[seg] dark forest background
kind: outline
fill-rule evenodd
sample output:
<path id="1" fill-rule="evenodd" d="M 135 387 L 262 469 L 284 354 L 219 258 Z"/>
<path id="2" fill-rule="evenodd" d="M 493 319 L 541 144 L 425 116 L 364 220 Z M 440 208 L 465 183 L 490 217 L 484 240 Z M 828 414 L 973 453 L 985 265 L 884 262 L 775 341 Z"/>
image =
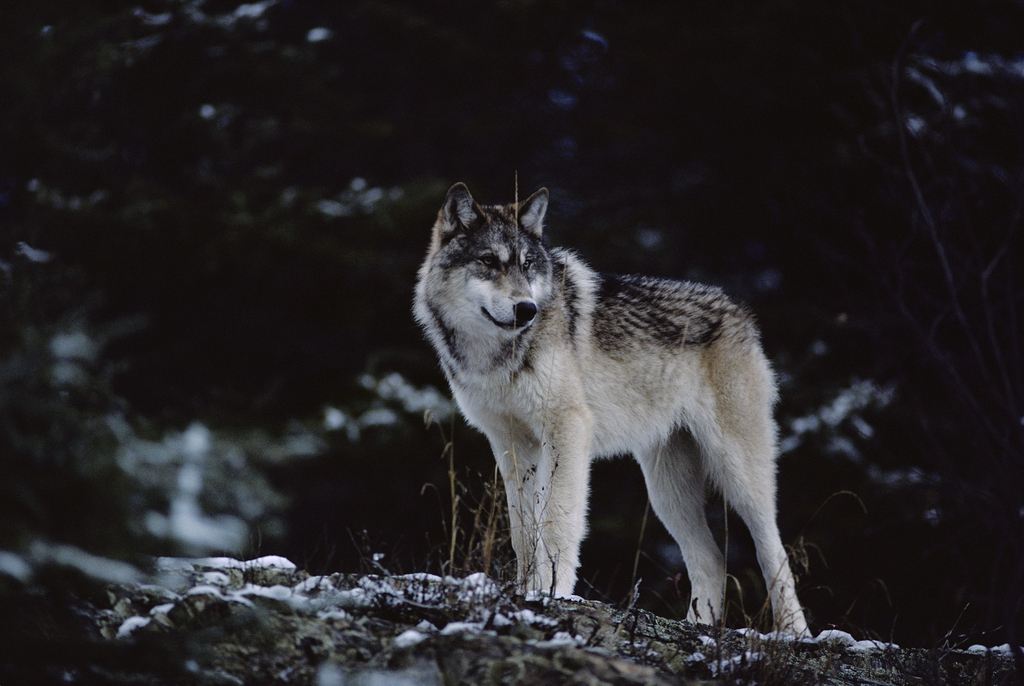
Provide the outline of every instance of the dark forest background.
<path id="1" fill-rule="evenodd" d="M 834 626 L 915 646 L 1021 642 L 1024 629 L 1024 257 L 1024 6 L 1017 2 L 530 2 L 234 2 L 60 3 L 41 0 L 4 7 L 0 31 L 0 589 L 13 617 L 0 631 L 25 650 L 59 642 L 74 663 L 79 601 L 103 602 L 102 582 L 136 577 L 159 554 L 285 555 L 312 571 L 471 571 L 473 561 L 450 555 L 452 494 L 458 497 L 457 549 L 470 553 L 474 516 L 487 509 L 495 471 L 484 440 L 452 416 L 443 377 L 409 315 L 415 274 L 444 190 L 462 179 L 482 202 L 507 202 L 544 184 L 550 188 L 549 241 L 573 247 L 599 270 L 645 273 L 713 282 L 753 305 L 781 380 L 780 523 L 799 570 L 800 593 L 815 629 Z M 577 593 L 620 603 L 640 576 L 640 605 L 670 616 L 685 615 L 686 577 L 671 539 L 652 518 L 640 536 L 647 501 L 637 467 L 624 460 L 595 465 L 591 521 Z M 737 581 L 730 621 L 740 624 L 764 601 L 748 536 L 717 502 L 710 507 Z M 500 574 L 504 540 L 488 571 Z"/>

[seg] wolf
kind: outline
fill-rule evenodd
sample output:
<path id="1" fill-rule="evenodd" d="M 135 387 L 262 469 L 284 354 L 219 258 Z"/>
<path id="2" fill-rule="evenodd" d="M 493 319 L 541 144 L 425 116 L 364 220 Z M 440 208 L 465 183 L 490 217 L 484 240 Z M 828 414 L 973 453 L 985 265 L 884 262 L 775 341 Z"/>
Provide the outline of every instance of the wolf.
<path id="1" fill-rule="evenodd" d="M 547 247 L 543 232 L 549 194 L 543 187 L 521 202 L 502 205 L 479 205 L 463 182 L 451 186 L 437 215 L 415 289 L 413 314 L 435 351 L 465 421 L 486 435 L 504 481 L 520 589 L 566 595 L 574 591 L 588 505 L 590 461 L 630 453 L 642 469 L 652 508 L 680 548 L 692 586 L 687 619 L 709 623 L 721 619 L 726 565 L 705 518 L 706 483 L 717 487 L 750 529 L 778 629 L 805 636 L 808 628 L 776 521 L 776 428 L 772 412 L 778 394 L 752 313 L 713 286 L 648 277 L 598 274 L 571 250 Z"/>

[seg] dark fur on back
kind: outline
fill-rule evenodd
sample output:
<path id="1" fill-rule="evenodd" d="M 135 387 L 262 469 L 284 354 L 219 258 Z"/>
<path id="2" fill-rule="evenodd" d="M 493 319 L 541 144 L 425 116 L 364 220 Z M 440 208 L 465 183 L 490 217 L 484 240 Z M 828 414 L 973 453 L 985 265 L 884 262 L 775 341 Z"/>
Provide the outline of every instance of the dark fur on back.
<path id="1" fill-rule="evenodd" d="M 736 303 L 716 287 L 697 283 L 631 275 L 602 274 L 595 310 L 593 332 L 597 344 L 606 351 L 621 350 L 641 340 L 662 346 L 709 346 L 724 335 L 749 335 L 751 315 L 745 306 Z"/>

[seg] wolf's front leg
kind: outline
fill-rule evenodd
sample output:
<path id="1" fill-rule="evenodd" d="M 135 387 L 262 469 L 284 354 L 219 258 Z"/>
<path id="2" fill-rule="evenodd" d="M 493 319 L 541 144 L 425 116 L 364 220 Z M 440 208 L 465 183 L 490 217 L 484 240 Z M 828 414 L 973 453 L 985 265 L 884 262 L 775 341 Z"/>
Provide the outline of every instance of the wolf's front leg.
<path id="1" fill-rule="evenodd" d="M 510 524 L 510 536 L 517 563 L 517 585 L 521 592 L 533 588 L 530 582 L 537 567 L 538 551 L 540 547 L 540 522 L 535 498 L 539 455 L 538 446 L 531 446 L 525 441 L 515 442 L 507 437 L 497 438 L 498 431 L 495 436 L 489 436 L 492 450 L 501 473 L 507 501 Z"/>
<path id="2" fill-rule="evenodd" d="M 555 412 L 544 436 L 539 467 L 536 500 L 540 523 L 540 541 L 536 569 L 530 584 L 532 590 L 553 591 L 557 595 L 569 595 L 574 590 L 579 562 L 579 549 L 586 532 L 586 515 L 589 492 L 590 450 L 592 422 L 589 412 L 582 407 Z"/>

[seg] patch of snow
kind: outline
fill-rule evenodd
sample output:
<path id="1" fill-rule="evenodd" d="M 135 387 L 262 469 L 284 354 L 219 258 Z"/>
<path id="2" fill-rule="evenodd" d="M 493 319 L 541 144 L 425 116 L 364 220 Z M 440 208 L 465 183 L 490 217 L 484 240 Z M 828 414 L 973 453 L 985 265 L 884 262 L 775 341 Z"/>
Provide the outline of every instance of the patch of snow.
<path id="1" fill-rule="evenodd" d="M 924 483 L 939 483 L 939 477 L 934 474 L 929 474 L 918 468 L 914 467 L 905 469 L 901 468 L 886 470 L 874 465 L 869 465 L 867 471 L 869 478 L 875 482 L 890 488 L 897 488 L 918 485 Z"/>
<path id="2" fill-rule="evenodd" d="M 851 422 L 856 430 L 863 439 L 870 439 L 874 434 L 874 430 L 872 426 L 866 422 L 863 418 L 858 415 L 851 416 Z"/>
<path id="3" fill-rule="evenodd" d="M 314 43 L 325 41 L 330 39 L 333 35 L 333 31 L 325 27 L 316 27 L 309 30 L 306 37 L 307 42 Z"/>
<path id="4" fill-rule="evenodd" d="M 113 583 L 127 584 L 138 581 L 142 576 L 141 572 L 133 566 L 127 563 L 95 555 L 70 545 L 49 543 L 38 540 L 30 545 L 30 555 L 34 562 L 54 564 L 69 567 L 97 580 Z"/>
<path id="5" fill-rule="evenodd" d="M 717 676 L 721 674 L 728 674 L 745 665 L 751 665 L 762 660 L 763 654 L 759 652 L 749 651 L 745 651 L 743 654 L 720 660 L 710 660 L 706 663 L 713 676 Z"/>
<path id="6" fill-rule="evenodd" d="M 431 418 L 440 421 L 448 419 L 454 411 L 454 404 L 434 386 L 415 387 L 401 375 L 394 371 L 378 379 L 370 375 L 363 375 L 359 380 L 363 387 L 374 392 L 381 400 L 397 401 L 404 411 L 413 414 L 430 413 Z"/>
<path id="7" fill-rule="evenodd" d="M 915 137 L 920 137 L 927 129 L 927 125 L 923 118 L 916 115 L 909 115 L 905 117 L 905 124 L 910 134 Z"/>
<path id="8" fill-rule="evenodd" d="M 584 598 L 578 595 L 573 594 L 569 593 L 557 593 L 553 596 L 557 599 L 572 602 L 584 602 Z"/>
<path id="9" fill-rule="evenodd" d="M 151 619 L 147 617 L 135 616 L 126 619 L 119 627 L 116 634 L 116 638 L 121 639 L 127 638 L 134 632 L 150 623 Z"/>
<path id="10" fill-rule="evenodd" d="M 910 81 L 920 85 L 924 90 L 928 92 L 937 105 L 941 108 L 945 106 L 946 102 L 945 98 L 933 79 L 926 75 L 921 70 L 909 66 L 906 70 L 906 74 Z"/>
<path id="11" fill-rule="evenodd" d="M 534 645 L 540 648 L 556 648 L 570 646 L 579 646 L 585 644 L 585 640 L 581 637 L 577 635 L 575 636 L 563 631 L 560 631 L 555 633 L 551 639 L 531 642 Z"/>
<path id="12" fill-rule="evenodd" d="M 182 452 L 185 457 L 191 460 L 199 460 L 207 456 L 211 447 L 211 431 L 201 423 L 193 422 L 182 435 Z"/>
<path id="13" fill-rule="evenodd" d="M 816 643 L 816 639 L 809 636 L 804 636 L 788 631 L 773 631 L 760 635 L 761 640 L 789 643 L 803 643 L 812 644 Z"/>
<path id="14" fill-rule="evenodd" d="M 1024 57 L 1018 56 L 1007 58 L 994 54 L 982 54 L 972 51 L 967 51 L 959 59 L 949 60 L 936 60 L 926 57 L 918 57 L 915 61 L 920 68 L 951 77 L 967 75 L 978 77 L 1001 77 L 1015 79 L 1024 79 Z"/>
<path id="15" fill-rule="evenodd" d="M 760 640 L 769 640 L 767 635 L 761 633 L 755 629 L 750 627 L 744 627 L 733 630 L 738 635 L 747 638 L 752 638 Z"/>
<path id="16" fill-rule="evenodd" d="M 137 7 L 132 10 L 132 15 L 141 21 L 145 26 L 164 26 L 170 23 L 173 17 L 171 13 L 167 12 L 158 14 L 153 14 L 149 13 L 140 7 Z"/>
<path id="17" fill-rule="evenodd" d="M 519 622 L 538 627 L 552 627 L 558 625 L 557 621 L 544 615 L 540 615 L 527 608 L 510 613 L 510 618 Z"/>
<path id="18" fill-rule="evenodd" d="M 325 661 L 318 669 L 316 677 L 316 682 L 317 686 L 345 686 L 347 680 L 345 673 L 339 666 Z"/>
<path id="19" fill-rule="evenodd" d="M 174 603 L 167 603 L 163 604 L 157 605 L 150 609 L 149 614 L 152 615 L 163 614 L 167 614 L 175 607 Z"/>
<path id="20" fill-rule="evenodd" d="M 428 573 L 419 572 L 417 573 L 412 573 L 396 576 L 395 578 L 414 581 L 421 581 L 435 583 L 439 583 L 443 582 L 442 577 Z"/>
<path id="21" fill-rule="evenodd" d="M 285 557 L 270 555 L 244 561 L 228 557 L 173 558 L 169 557 L 158 558 L 158 563 L 163 570 L 176 571 L 190 570 L 196 567 L 205 567 L 217 569 L 235 569 L 244 570 L 256 568 L 273 568 L 293 571 L 297 569 L 296 565 Z"/>
<path id="22" fill-rule="evenodd" d="M 963 57 L 960 63 L 961 67 L 966 71 L 971 73 L 987 75 L 993 73 L 993 66 L 986 61 L 980 59 L 976 53 L 971 51 L 966 53 Z"/>
<path id="23" fill-rule="evenodd" d="M 371 605 L 374 601 L 376 596 L 361 588 L 338 590 L 330 595 L 330 603 L 341 607 L 350 609 L 366 607 Z"/>
<path id="24" fill-rule="evenodd" d="M 16 246 L 15 254 L 22 257 L 27 260 L 34 263 L 49 263 L 53 258 L 52 253 L 34 247 L 21 240 Z"/>
<path id="25" fill-rule="evenodd" d="M 238 548 L 247 536 L 248 528 L 242 520 L 231 515 L 208 516 L 200 509 L 197 498 L 198 494 L 178 493 L 172 501 L 169 516 L 154 512 L 147 513 L 145 521 L 148 531 L 157 536 L 170 537 L 192 548 L 208 549 L 213 548 Z"/>
<path id="26" fill-rule="evenodd" d="M 392 644 L 395 648 L 403 649 L 415 646 L 429 637 L 413 629 L 405 631 L 394 638 Z"/>
<path id="27" fill-rule="evenodd" d="M 352 216 L 357 213 L 373 214 L 382 200 L 395 201 L 403 197 L 404 193 L 400 187 L 385 188 L 381 187 L 369 186 L 366 180 L 361 177 L 356 177 L 351 180 L 349 187 L 332 197 L 319 200 L 316 204 L 316 209 L 322 214 L 330 218 L 334 218 Z"/>
<path id="28" fill-rule="evenodd" d="M 204 595 L 211 596 L 217 599 L 240 604 L 250 608 L 255 606 L 252 602 L 237 592 L 233 591 L 223 591 L 219 588 L 213 586 L 200 584 L 184 592 L 186 596 L 200 596 Z"/>
<path id="29" fill-rule="evenodd" d="M 245 598 L 254 597 L 266 598 L 284 603 L 296 611 L 308 611 L 313 605 L 311 599 L 301 594 L 295 593 L 292 588 L 280 585 L 262 586 L 247 583 L 242 589 L 231 593 L 237 597 Z"/>
<path id="30" fill-rule="evenodd" d="M 892 386 L 879 386 L 874 381 L 854 379 L 848 387 L 838 391 L 831 402 L 821 407 L 815 412 L 789 420 L 789 434 L 780 440 L 780 454 L 792 451 L 801 445 L 806 435 L 824 431 L 837 432 L 844 422 L 858 417 L 858 412 L 868 408 L 881 409 L 892 403 L 896 393 Z M 834 435 L 828 445 L 829 451 L 835 454 L 842 454 L 856 461 L 860 460 L 860 456 L 853 444 L 846 437 Z M 862 424 L 855 424 L 856 429 L 860 430 L 867 425 L 862 419 Z"/>
<path id="31" fill-rule="evenodd" d="M 496 612 L 490 619 L 492 626 L 499 628 L 510 626 L 514 624 L 514 622 L 500 612 Z"/>
<path id="32" fill-rule="evenodd" d="M 345 412 L 335 407 L 328 406 L 324 410 L 324 418 L 323 423 L 325 430 L 332 431 L 338 430 L 344 427 L 350 420 Z"/>
<path id="33" fill-rule="evenodd" d="M 363 427 L 380 426 L 393 426 L 399 422 L 399 417 L 394 411 L 388 408 L 373 408 L 363 413 L 359 418 L 359 422 Z"/>
<path id="34" fill-rule="evenodd" d="M 20 556 L 12 552 L 8 551 L 0 550 L 0 573 L 14 578 L 23 583 L 27 581 L 32 575 L 32 566 Z"/>
<path id="35" fill-rule="evenodd" d="M 320 576 L 311 576 L 299 582 L 293 586 L 293 590 L 297 593 L 308 593 L 312 591 L 317 591 L 333 589 L 328 577 Z"/>
<path id="36" fill-rule="evenodd" d="M 330 218 L 335 218 L 351 216 L 354 210 L 348 205 L 333 199 L 321 199 L 316 204 L 317 210 L 322 214 Z"/>
<path id="37" fill-rule="evenodd" d="M 854 652 L 869 652 L 890 650 L 894 650 L 900 647 L 896 644 L 873 640 L 856 641 L 853 645 L 847 647 L 848 650 Z"/>
<path id="38" fill-rule="evenodd" d="M 551 602 L 551 596 L 547 592 L 536 590 L 531 590 L 526 592 L 524 597 L 527 602 L 539 602 L 545 607 Z"/>
<path id="39" fill-rule="evenodd" d="M 548 99 L 557 109 L 564 110 L 571 110 L 577 103 L 577 97 L 573 94 L 563 89 L 556 88 L 548 90 Z"/>
<path id="40" fill-rule="evenodd" d="M 245 562 L 244 565 L 248 568 L 258 567 L 259 568 L 266 568 L 281 569 L 293 571 L 297 569 L 296 565 L 286 558 L 279 556 L 269 555 L 253 559 Z"/>
<path id="41" fill-rule="evenodd" d="M 240 5 L 233 11 L 233 16 L 237 18 L 255 19 L 260 17 L 271 7 L 276 4 L 276 0 L 265 0 L 261 2 L 249 3 Z"/>
<path id="42" fill-rule="evenodd" d="M 218 598 L 227 598 L 220 588 L 205 584 L 199 584 L 189 589 L 185 592 L 185 596 L 204 595 L 211 595 Z"/>
<path id="43" fill-rule="evenodd" d="M 466 633 L 480 633 L 483 628 L 483 623 L 479 622 L 474 622 L 454 621 L 447 624 L 439 633 L 445 636 Z"/>
<path id="44" fill-rule="evenodd" d="M 985 654 L 991 652 L 992 654 L 1004 656 L 1008 657 L 1012 656 L 1013 649 L 1008 642 L 1000 645 L 989 647 L 983 645 L 977 644 L 972 645 L 966 649 L 967 652 L 977 654 Z"/>
<path id="45" fill-rule="evenodd" d="M 852 635 L 847 632 L 835 629 L 827 629 L 820 632 L 814 639 L 820 643 L 833 643 L 844 647 L 848 647 L 856 644 L 856 640 Z"/>
<path id="46" fill-rule="evenodd" d="M 588 29 L 584 29 L 581 34 L 584 38 L 599 45 L 606 50 L 608 49 L 609 45 L 608 40 L 602 35 L 595 31 Z"/>

